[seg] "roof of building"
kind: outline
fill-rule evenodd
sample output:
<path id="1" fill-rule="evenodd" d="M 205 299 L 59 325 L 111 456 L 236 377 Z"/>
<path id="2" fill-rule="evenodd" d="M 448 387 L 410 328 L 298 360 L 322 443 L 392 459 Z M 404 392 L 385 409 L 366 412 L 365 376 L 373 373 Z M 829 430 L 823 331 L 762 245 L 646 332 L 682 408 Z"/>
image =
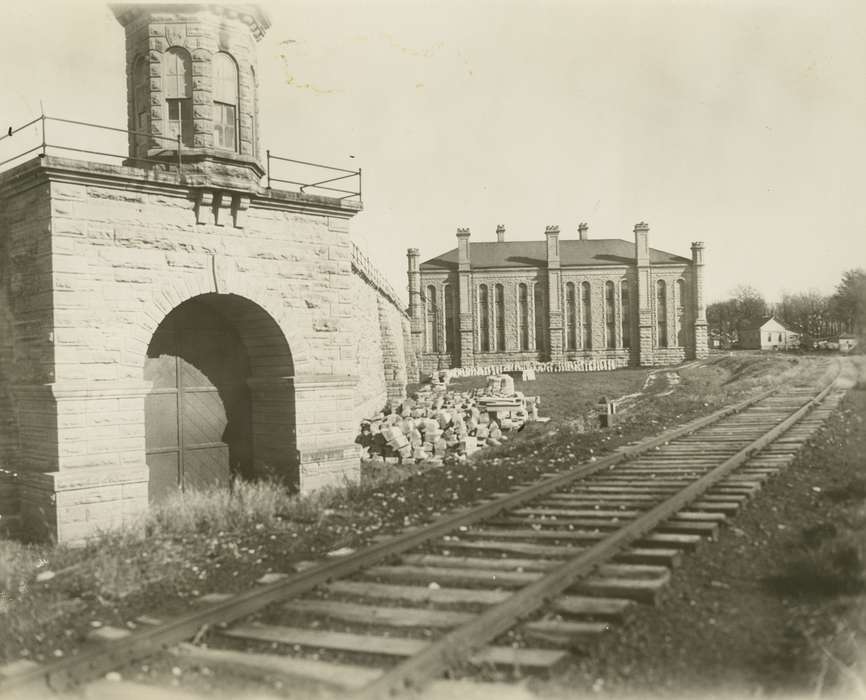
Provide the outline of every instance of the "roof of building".
<path id="1" fill-rule="evenodd" d="M 543 240 L 530 241 L 470 242 L 470 259 L 472 269 L 491 268 L 547 267 L 547 242 Z M 560 240 L 560 265 L 564 267 L 573 266 L 616 266 L 633 264 L 635 259 L 635 243 L 620 239 L 590 239 L 586 240 Z M 420 264 L 421 269 L 457 269 L 457 247 Z M 650 248 L 650 264 L 681 264 L 691 262 L 689 258 Z"/>
<path id="2" fill-rule="evenodd" d="M 761 329 L 770 322 L 773 321 L 785 330 L 789 332 L 795 332 L 785 324 L 774 316 L 770 315 L 761 319 L 751 321 L 744 324 L 740 327 L 740 330 L 754 330 Z"/>

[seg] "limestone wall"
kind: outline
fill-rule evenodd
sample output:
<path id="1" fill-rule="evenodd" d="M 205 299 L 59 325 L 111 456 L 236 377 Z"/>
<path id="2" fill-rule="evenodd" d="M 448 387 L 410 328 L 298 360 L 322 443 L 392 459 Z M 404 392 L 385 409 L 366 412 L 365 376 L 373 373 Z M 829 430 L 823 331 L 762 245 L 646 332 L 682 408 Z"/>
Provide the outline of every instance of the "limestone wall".
<path id="1" fill-rule="evenodd" d="M 356 407 L 356 421 L 373 416 L 383 408 L 389 399 L 399 400 L 405 397 L 405 388 L 409 376 L 417 376 L 416 359 L 407 339 L 410 333 L 409 320 L 402 301 L 390 286 L 380 275 L 371 261 L 356 247 L 353 252 L 353 275 L 352 287 L 356 313 L 353 319 L 356 354 L 359 375 L 355 401 Z"/>
<path id="2" fill-rule="evenodd" d="M 643 336 L 640 327 L 638 293 L 638 276 L 633 266 L 594 268 L 562 268 L 559 285 L 553 292 L 558 295 L 563 319 L 560 344 L 563 359 L 612 359 L 621 367 L 631 364 L 664 365 L 677 363 L 695 354 L 694 323 L 694 278 L 689 264 L 654 266 L 650 269 L 647 325 Z M 472 270 L 471 277 L 473 326 L 473 364 L 482 366 L 514 361 L 548 361 L 554 343 L 547 330 L 539 337 L 539 328 L 547 329 L 549 307 L 547 269 L 499 269 L 495 270 Z M 425 305 L 421 304 L 419 311 L 421 315 L 419 342 L 422 349 L 418 356 L 422 374 L 457 365 L 461 348 L 455 347 L 453 352 L 425 352 L 427 326 Z M 431 284 L 436 288 L 437 298 L 442 299 L 446 285 L 457 290 L 456 275 L 445 271 L 422 271 L 420 285 L 423 293 Z M 482 284 L 488 287 L 490 330 L 489 351 L 482 351 L 479 289 Z M 518 287 L 526 283 L 528 296 L 528 348 L 520 349 Z M 497 351 L 494 290 L 496 284 L 503 285 L 505 348 Z M 662 279 L 666 286 L 665 318 L 667 325 L 667 345 L 660 343 L 658 322 L 660 309 L 656 295 L 656 283 Z M 576 345 L 571 348 L 568 342 L 568 309 L 566 293 L 568 283 L 575 284 L 575 327 Z M 608 347 L 607 330 L 609 315 L 605 287 L 609 281 L 614 284 L 613 347 Z M 440 308 L 435 324 L 439 349 L 445 351 L 445 317 Z M 628 315 L 623 317 L 622 288 L 626 282 L 630 291 Z M 590 284 L 590 302 L 586 313 L 581 300 L 583 283 Z M 537 309 L 535 291 L 540 288 L 546 305 Z M 583 330 L 589 327 L 589 344 L 584 343 Z M 455 346 L 460 343 L 459 335 L 455 333 Z"/>
<path id="3" fill-rule="evenodd" d="M 145 400 L 153 387 L 143 373 L 153 332 L 172 310 L 192 298 L 205 299 L 236 329 L 248 355 L 255 460 L 305 491 L 360 475 L 355 438 L 359 418 L 379 411 L 389 398 L 402 398 L 414 354 L 407 351 L 408 319 L 396 294 L 351 243 L 348 222 L 357 209 L 334 200 L 283 192 L 211 190 L 189 185 L 175 173 L 48 158 L 32 161 L 0 177 L 0 465 L 3 480 L 0 513 L 10 514 L 19 502 L 22 516 L 39 533 L 74 542 L 138 515 L 147 504 L 149 470 L 146 464 Z M 6 472 L 15 470 L 22 475 L 12 482 Z"/>

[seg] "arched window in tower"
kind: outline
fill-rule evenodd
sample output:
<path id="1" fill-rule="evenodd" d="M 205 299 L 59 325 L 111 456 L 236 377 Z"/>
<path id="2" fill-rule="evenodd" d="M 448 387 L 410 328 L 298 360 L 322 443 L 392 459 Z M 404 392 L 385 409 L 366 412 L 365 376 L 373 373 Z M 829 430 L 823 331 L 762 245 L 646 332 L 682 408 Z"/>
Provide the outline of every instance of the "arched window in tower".
<path id="1" fill-rule="evenodd" d="M 678 279 L 675 286 L 676 294 L 675 304 L 676 314 L 676 327 L 677 345 L 682 347 L 686 345 L 685 310 L 687 306 L 685 296 L 685 281 L 682 279 Z"/>
<path id="2" fill-rule="evenodd" d="M 573 282 L 566 283 L 566 315 L 565 319 L 566 325 L 566 350 L 574 350 L 577 346 L 577 316 L 575 286 Z"/>
<path id="3" fill-rule="evenodd" d="M 140 133 L 134 134 L 133 141 L 135 145 L 134 152 L 136 156 L 145 157 L 149 140 L 148 136 L 150 119 L 149 114 L 150 107 L 149 100 L 149 70 L 148 63 L 144 56 L 140 56 L 134 61 L 133 74 L 133 109 L 134 119 L 133 130 Z"/>
<path id="4" fill-rule="evenodd" d="M 616 347 L 615 321 L 615 284 L 611 281 L 605 282 L 605 341 L 607 349 L 612 349 Z"/>
<path id="5" fill-rule="evenodd" d="M 657 343 L 658 347 L 668 347 L 667 324 L 667 308 L 666 285 L 664 280 L 657 280 L 657 301 L 656 305 L 657 325 Z"/>
<path id="6" fill-rule="evenodd" d="M 536 284 L 534 288 L 534 308 L 535 330 L 535 346 L 537 351 L 542 352 L 546 349 L 547 321 L 545 298 L 545 289 L 543 284 Z"/>
<path id="7" fill-rule="evenodd" d="M 504 302 L 504 288 L 502 284 L 496 284 L 494 288 L 494 299 L 495 313 L 494 317 L 495 329 L 495 349 L 498 351 L 505 351 L 505 325 Z"/>
<path id="8" fill-rule="evenodd" d="M 251 79 L 251 83 L 253 94 L 253 112 L 250 116 L 250 154 L 257 157 L 258 153 L 257 142 L 258 97 L 258 88 L 255 70 L 252 66 L 250 69 Z M 241 151 L 240 147 L 238 150 Z"/>
<path id="9" fill-rule="evenodd" d="M 238 107 L 238 73 L 237 66 L 231 56 L 223 52 L 219 52 L 213 58 L 214 113 L 213 128 L 214 147 L 233 151 L 237 151 Z"/>
<path id="10" fill-rule="evenodd" d="M 629 285 L 627 281 L 623 280 L 620 287 L 621 291 L 621 304 L 622 344 L 623 348 L 631 348 L 631 325 L 630 302 Z"/>
<path id="11" fill-rule="evenodd" d="M 520 350 L 524 351 L 529 349 L 529 320 L 528 297 L 528 291 L 526 283 L 520 283 L 518 287 L 519 332 L 519 344 Z"/>
<path id="12" fill-rule="evenodd" d="M 580 311 L 582 331 L 582 348 L 587 349 L 592 349 L 592 322 L 591 299 L 591 287 L 589 282 L 583 282 L 581 285 L 581 307 Z"/>
<path id="13" fill-rule="evenodd" d="M 479 346 L 481 352 L 490 352 L 490 322 L 489 291 L 487 285 L 483 284 L 479 288 L 479 306 L 480 342 Z"/>
<path id="14" fill-rule="evenodd" d="M 189 147 L 193 146 L 192 82 L 191 77 L 191 59 L 189 54 L 185 49 L 178 47 L 170 47 L 164 55 L 164 90 L 167 112 L 167 136 L 176 139 L 180 136 L 182 145 Z"/>
<path id="15" fill-rule="evenodd" d="M 455 352 L 456 348 L 455 335 L 456 322 L 455 303 L 453 285 L 445 285 L 444 290 L 445 318 L 445 334 L 446 344 L 445 348 L 446 352 Z"/>
<path id="16" fill-rule="evenodd" d="M 425 344 L 427 352 L 438 352 L 438 340 L 437 325 L 436 321 L 438 313 L 436 295 L 436 289 L 432 284 L 426 288 L 425 313 Z"/>

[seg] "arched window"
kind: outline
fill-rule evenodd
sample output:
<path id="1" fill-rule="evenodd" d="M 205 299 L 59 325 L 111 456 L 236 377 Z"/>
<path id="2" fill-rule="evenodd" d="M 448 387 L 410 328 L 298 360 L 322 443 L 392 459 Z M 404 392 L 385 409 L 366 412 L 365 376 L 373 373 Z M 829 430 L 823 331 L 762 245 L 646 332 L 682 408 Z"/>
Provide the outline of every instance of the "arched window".
<path id="1" fill-rule="evenodd" d="M 167 112 L 167 135 L 175 140 L 179 135 L 183 146 L 193 146 L 192 82 L 191 77 L 191 59 L 189 54 L 185 49 L 178 47 L 170 47 L 166 53 L 164 59 L 164 90 Z"/>
<path id="2" fill-rule="evenodd" d="M 519 330 L 519 344 L 520 350 L 528 350 L 529 346 L 529 324 L 528 301 L 528 292 L 526 284 L 520 283 L 518 287 Z"/>
<path id="3" fill-rule="evenodd" d="M 631 324 L 630 303 L 629 288 L 628 281 L 621 281 L 621 313 L 622 335 L 622 346 L 625 348 L 631 348 Z"/>
<path id="4" fill-rule="evenodd" d="M 223 52 L 215 54 L 213 61 L 214 114 L 213 126 L 214 147 L 230 150 L 237 151 L 238 105 L 238 73 L 237 66 L 231 56 Z"/>
<path id="5" fill-rule="evenodd" d="M 546 346 L 547 324 L 547 320 L 545 304 L 545 287 L 541 284 L 536 284 L 534 288 L 535 340 L 535 344 L 536 350 L 543 352 Z"/>
<path id="6" fill-rule="evenodd" d="M 456 349 L 455 334 L 456 319 L 454 294 L 452 285 L 445 285 L 444 290 L 445 316 L 445 334 L 446 344 L 445 348 L 446 352 L 454 352 Z"/>
<path id="7" fill-rule="evenodd" d="M 656 306 L 657 322 L 657 343 L 658 347 L 668 347 L 667 326 L 667 309 L 666 286 L 664 280 L 657 280 L 657 302 Z"/>
<path id="8" fill-rule="evenodd" d="M 426 291 L 425 316 L 425 342 L 427 352 L 438 352 L 438 337 L 436 320 L 437 315 L 436 289 L 433 285 L 429 285 Z"/>
<path id="9" fill-rule="evenodd" d="M 605 282 L 605 340 L 607 349 L 611 349 L 616 347 L 615 327 L 615 287 L 612 281 Z"/>
<path id="10" fill-rule="evenodd" d="M 582 329 L 582 348 L 587 349 L 592 349 L 592 323 L 591 300 L 591 287 L 589 282 L 583 282 L 581 285 L 581 309 L 580 309 Z"/>
<path id="11" fill-rule="evenodd" d="M 566 283 L 566 350 L 574 350 L 577 346 L 577 317 L 575 287 L 573 282 Z"/>
<path id="12" fill-rule="evenodd" d="M 135 134 L 133 140 L 135 147 L 134 151 L 137 156 L 145 157 L 146 151 L 149 140 L 146 135 L 149 131 L 149 116 L 150 112 L 149 95 L 149 69 L 147 60 L 143 56 L 139 56 L 134 62 L 133 73 L 133 109 L 134 119 L 133 130 L 140 133 Z"/>
<path id="13" fill-rule="evenodd" d="M 253 92 L 253 111 L 250 117 L 250 141 L 251 155 L 257 156 L 258 152 L 257 147 L 257 129 L 258 107 L 258 88 L 255 70 L 252 66 L 250 69 L 251 77 L 251 84 Z"/>
<path id="14" fill-rule="evenodd" d="M 675 306 L 676 310 L 676 326 L 677 345 L 682 347 L 686 345 L 685 310 L 686 306 L 685 291 L 685 283 L 683 279 L 678 279 L 675 286 L 676 294 Z"/>
<path id="15" fill-rule="evenodd" d="M 487 285 L 482 284 L 479 288 L 479 305 L 480 337 L 480 348 L 481 352 L 490 352 L 490 320 L 489 293 Z"/>
<path id="16" fill-rule="evenodd" d="M 504 289 L 502 284 L 496 284 L 494 288 L 494 296 L 495 314 L 494 318 L 496 339 L 495 348 L 498 351 L 505 351 L 505 326 L 504 303 Z"/>

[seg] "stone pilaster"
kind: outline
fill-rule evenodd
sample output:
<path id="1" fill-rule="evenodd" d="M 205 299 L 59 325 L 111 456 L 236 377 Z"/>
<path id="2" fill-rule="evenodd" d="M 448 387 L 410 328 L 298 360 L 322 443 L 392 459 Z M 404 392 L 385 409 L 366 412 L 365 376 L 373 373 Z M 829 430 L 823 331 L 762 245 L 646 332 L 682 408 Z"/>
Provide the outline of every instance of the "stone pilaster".
<path id="1" fill-rule="evenodd" d="M 641 366 L 649 366 L 654 364 L 654 340 L 652 307 L 653 303 L 653 290 L 651 282 L 648 238 L 649 226 L 643 221 L 634 226 L 635 246 L 635 258 L 637 273 L 637 283 L 636 287 L 638 315 L 638 358 Z"/>
<path id="2" fill-rule="evenodd" d="M 423 351 L 424 311 L 421 296 L 421 286 L 419 264 L 419 249 L 410 247 L 407 251 L 407 259 L 408 263 L 407 270 L 409 290 L 409 307 L 411 346 L 411 351 L 415 353 L 416 358 L 420 358 Z M 414 376 L 413 381 L 419 378 Z"/>
<path id="3" fill-rule="evenodd" d="M 354 420 L 354 398 L 358 381 L 356 377 L 342 377 L 330 375 L 294 376 L 292 383 L 294 389 L 298 423 L 297 455 L 299 466 L 299 488 L 301 493 L 306 493 L 326 485 L 340 483 L 345 479 L 356 483 L 360 477 L 360 464 L 357 447 L 354 443 L 357 427 Z"/>
<path id="4" fill-rule="evenodd" d="M 560 230 L 558 226 L 547 226 L 545 231 L 547 256 L 548 310 L 548 329 L 550 361 L 557 362 L 564 359 L 563 318 L 561 297 L 562 291 L 559 238 Z"/>
<path id="5" fill-rule="evenodd" d="M 145 457 L 144 398 L 151 385 L 145 382 L 81 381 L 45 384 L 17 385 L 13 388 L 21 425 L 21 516 L 26 535 L 38 538 L 54 538 L 66 542 L 80 543 L 104 530 L 132 521 L 146 509 L 148 501 L 148 473 Z"/>
<path id="6" fill-rule="evenodd" d="M 458 246 L 458 291 L 459 355 L 455 363 L 452 359 L 454 365 L 466 367 L 474 365 L 475 347 L 475 340 L 472 298 L 471 248 L 470 239 L 470 232 L 468 228 L 463 228 L 457 230 Z"/>
<path id="7" fill-rule="evenodd" d="M 696 360 L 708 357 L 708 334 L 705 303 L 704 298 L 704 242 L 693 242 L 691 247 L 692 255 L 694 287 L 694 311 L 695 315 L 694 330 L 694 351 Z"/>

